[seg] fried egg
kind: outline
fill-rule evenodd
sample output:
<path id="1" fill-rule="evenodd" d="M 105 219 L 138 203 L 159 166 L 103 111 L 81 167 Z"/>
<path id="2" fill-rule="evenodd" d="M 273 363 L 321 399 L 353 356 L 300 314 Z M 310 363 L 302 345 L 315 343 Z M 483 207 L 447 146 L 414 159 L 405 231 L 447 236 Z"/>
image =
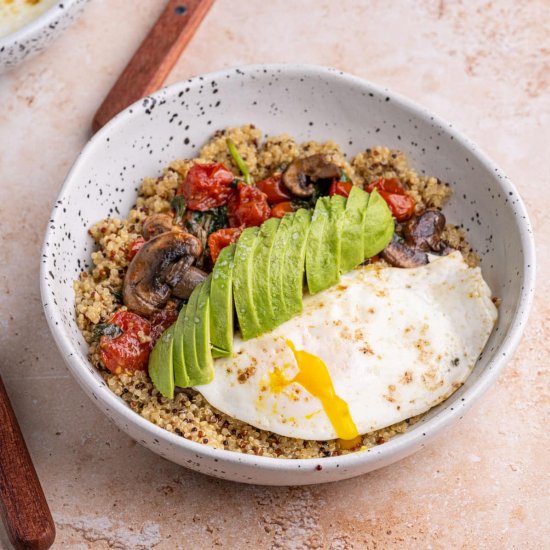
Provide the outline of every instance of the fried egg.
<path id="1" fill-rule="evenodd" d="M 18 30 L 43 13 L 55 4 L 57 0 L 0 0 L 0 37 L 7 35 Z"/>
<path id="2" fill-rule="evenodd" d="M 211 383 L 196 388 L 211 405 L 233 417 L 259 428 L 285 436 L 310 440 L 342 439 L 352 441 L 360 435 L 374 431 L 427 411 L 445 399 L 463 384 L 473 368 L 491 333 L 497 317 L 497 310 L 479 268 L 469 268 L 458 251 L 444 257 L 435 257 L 425 266 L 409 269 L 391 268 L 374 265 L 361 267 L 343 276 L 339 284 L 315 296 L 305 296 L 303 312 L 274 330 L 245 342 L 236 336 L 233 356 L 214 361 L 215 377 Z"/>

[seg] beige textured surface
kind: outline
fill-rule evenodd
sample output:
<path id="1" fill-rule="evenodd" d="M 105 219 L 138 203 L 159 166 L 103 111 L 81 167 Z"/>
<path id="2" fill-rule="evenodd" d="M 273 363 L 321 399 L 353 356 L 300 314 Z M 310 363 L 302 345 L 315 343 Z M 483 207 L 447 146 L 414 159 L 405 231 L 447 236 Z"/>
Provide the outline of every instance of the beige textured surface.
<path id="1" fill-rule="evenodd" d="M 538 236 L 539 284 L 534 313 L 520 348 L 495 386 L 463 420 L 420 453 L 393 466 L 361 478 L 327 486 L 294 489 L 248 487 L 206 478 L 160 459 L 115 429 L 84 395 L 64 367 L 43 318 L 38 288 L 39 251 L 49 212 L 65 174 L 88 137 L 93 112 L 162 7 L 163 1 L 92 0 L 84 16 L 45 53 L 0 79 L 0 367 L 58 524 L 57 548 L 236 548 L 365 548 L 542 548 L 550 541 L 549 506 L 550 317 L 549 176 L 546 160 L 550 157 L 550 5 L 547 0 L 482 2 L 477 0 L 303 1 L 218 0 L 171 76 L 170 81 L 240 63 L 298 61 L 331 65 L 393 88 L 453 121 L 495 159 L 517 184 L 528 206 Z M 0 547 L 7 544 L 0 530 Z"/>

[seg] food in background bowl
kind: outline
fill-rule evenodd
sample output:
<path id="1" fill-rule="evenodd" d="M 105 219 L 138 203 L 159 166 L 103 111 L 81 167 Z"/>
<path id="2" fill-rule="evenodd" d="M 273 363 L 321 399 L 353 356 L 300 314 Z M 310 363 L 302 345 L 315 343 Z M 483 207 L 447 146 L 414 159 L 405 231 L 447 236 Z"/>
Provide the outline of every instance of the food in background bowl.
<path id="1" fill-rule="evenodd" d="M 16 31 L 30 22 L 55 4 L 57 0 L 0 0 L 0 38 Z"/>
<path id="2" fill-rule="evenodd" d="M 343 454 L 382 443 L 455 391 L 467 378 L 488 338 L 496 318 L 496 306 L 477 266 L 478 260 L 458 228 L 446 224 L 442 209 L 451 189 L 436 178 L 419 175 L 410 168 L 404 154 L 381 147 L 368 148 L 348 162 L 335 142 L 298 144 L 287 135 L 268 138 L 262 144 L 260 130 L 250 126 L 217 132 L 197 158 L 173 162 L 160 178 L 145 180 L 127 220 L 106 219 L 89 230 L 99 247 L 91 256 L 95 266 L 75 283 L 78 324 L 90 346 L 90 356 L 112 390 L 142 416 L 178 435 L 215 447 L 265 456 L 304 458 Z M 234 317 L 241 331 L 234 339 Z"/>
<path id="3" fill-rule="evenodd" d="M 10 69 L 45 48 L 57 36 L 77 17 L 88 0 L 0 0 L 0 72 Z"/>

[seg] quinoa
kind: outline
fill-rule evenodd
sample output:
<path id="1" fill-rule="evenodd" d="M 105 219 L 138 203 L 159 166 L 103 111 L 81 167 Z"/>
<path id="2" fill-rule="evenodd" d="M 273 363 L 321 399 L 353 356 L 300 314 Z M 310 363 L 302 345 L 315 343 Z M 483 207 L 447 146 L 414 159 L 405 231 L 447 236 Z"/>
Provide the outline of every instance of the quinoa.
<path id="1" fill-rule="evenodd" d="M 165 398 L 155 389 L 147 372 L 113 374 L 102 367 L 97 343 L 93 336 L 93 326 L 108 321 L 115 311 L 125 309 L 122 302 L 122 287 L 133 243 L 142 237 L 142 221 L 152 213 L 168 213 L 176 190 L 195 163 L 222 162 L 237 176 L 239 172 L 227 150 L 226 139 L 230 138 L 247 164 L 253 179 L 259 180 L 285 168 L 294 158 L 322 153 L 343 170 L 354 185 L 364 186 L 381 177 L 398 178 L 415 201 L 417 214 L 428 208 L 441 209 L 452 193 L 449 185 L 434 177 L 417 174 L 403 152 L 378 146 L 367 149 L 348 161 L 338 144 L 331 141 L 298 143 L 286 134 L 262 139 L 262 132 L 251 124 L 240 127 L 217 131 L 195 159 L 174 160 L 158 178 L 144 178 L 135 205 L 124 220 L 109 218 L 96 223 L 89 231 L 97 246 L 91 257 L 93 266 L 74 282 L 76 321 L 90 347 L 90 360 L 100 371 L 109 388 L 126 402 L 131 409 L 153 423 L 184 438 L 217 448 L 261 456 L 285 458 L 318 458 L 345 454 L 378 445 L 405 431 L 418 417 L 409 419 L 388 427 L 362 436 L 355 449 L 343 449 L 338 440 L 324 441 L 311 441 L 285 437 L 246 424 L 215 409 L 197 392 L 191 389 L 177 390 L 173 400 Z M 460 250 L 469 266 L 477 266 L 480 260 L 468 243 L 461 229 L 448 223 L 443 232 L 441 239 L 451 247 Z M 241 374 L 245 380 L 250 374 L 248 370 Z"/>
<path id="2" fill-rule="evenodd" d="M 109 388 L 129 405 L 131 409 L 158 426 L 187 439 L 217 448 L 261 456 L 284 458 L 315 458 L 342 455 L 353 451 L 341 449 L 338 440 L 322 441 L 311 441 L 281 436 L 274 433 L 258 429 L 225 414 L 212 407 L 199 393 L 191 389 L 179 390 L 172 400 L 163 397 L 153 386 L 147 374 L 141 371 L 116 375 L 103 371 L 104 378 Z M 417 419 L 413 418 L 375 432 L 362 436 L 359 448 L 368 448 L 387 441 L 396 434 L 405 432 L 408 426 Z"/>

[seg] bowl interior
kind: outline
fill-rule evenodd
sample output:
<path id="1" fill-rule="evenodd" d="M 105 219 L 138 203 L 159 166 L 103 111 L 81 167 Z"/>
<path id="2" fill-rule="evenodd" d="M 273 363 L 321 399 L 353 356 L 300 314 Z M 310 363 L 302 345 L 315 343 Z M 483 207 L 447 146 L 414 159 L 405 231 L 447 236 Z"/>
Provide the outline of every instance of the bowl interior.
<path id="1" fill-rule="evenodd" d="M 74 369 L 88 369 L 98 388 L 109 391 L 87 359 L 87 346 L 75 323 L 72 281 L 89 266 L 94 244 L 86 232 L 90 225 L 107 216 L 124 217 L 135 202 L 137 190 L 143 177 L 159 175 L 172 159 L 196 156 L 202 145 L 216 129 L 253 123 L 268 135 L 287 133 L 299 140 L 334 140 L 351 156 L 366 148 L 381 145 L 404 150 L 417 171 L 437 177 L 450 184 L 455 193 L 445 209 L 448 220 L 463 227 L 471 244 L 481 256 L 483 273 L 495 296 L 502 299 L 498 322 L 483 354 L 465 385 L 447 401 L 432 411 L 411 430 L 416 430 L 444 409 L 450 410 L 466 396 L 490 370 L 498 367 L 510 347 L 503 346 L 513 326 L 522 322 L 531 301 L 525 295 L 532 290 L 533 257 L 529 225 L 522 203 L 511 184 L 477 149 L 448 126 L 405 100 L 356 78 L 328 69 L 293 66 L 256 66 L 212 74 L 175 85 L 139 102 L 113 120 L 87 146 L 72 169 L 54 209 L 45 242 L 42 273 L 46 312 L 58 338 L 73 355 Z"/>

